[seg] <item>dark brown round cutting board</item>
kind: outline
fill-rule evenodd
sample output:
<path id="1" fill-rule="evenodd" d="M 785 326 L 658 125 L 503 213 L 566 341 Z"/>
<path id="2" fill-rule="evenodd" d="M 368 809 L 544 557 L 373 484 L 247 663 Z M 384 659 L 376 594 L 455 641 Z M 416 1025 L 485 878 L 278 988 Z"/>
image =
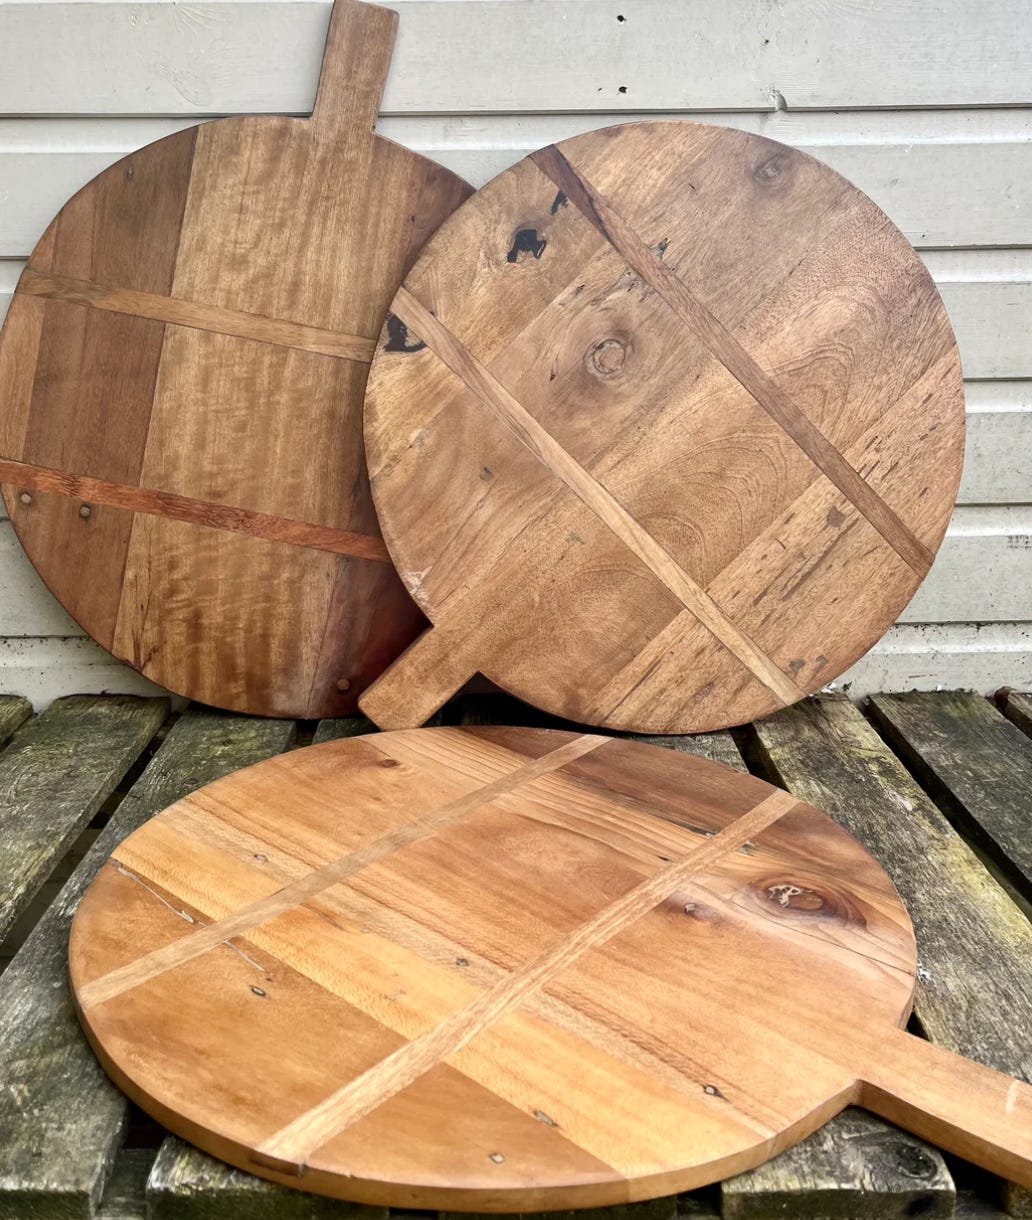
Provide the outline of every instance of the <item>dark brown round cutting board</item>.
<path id="1" fill-rule="evenodd" d="M 227 777 L 178 802 L 131 835 L 96 876 L 73 921 L 70 951 L 71 982 L 86 1033 L 115 1082 L 161 1121 L 203 1149 L 275 1181 L 358 1201 L 396 1206 L 509 1212 L 621 1203 L 691 1188 L 757 1164 L 856 1101 L 998 1172 L 1032 1185 L 1032 1089 L 901 1032 L 914 985 L 915 947 L 910 922 L 888 877 L 859 844 L 823 814 L 758 779 L 685 755 L 631 741 L 543 730 L 485 728 L 414 730 L 349 739 L 293 752 Z"/>
<path id="2" fill-rule="evenodd" d="M 398 18 L 378 6 L 336 0 L 312 119 L 265 116 L 223 120 L 172 135 L 118 162 L 73 197 L 46 231 L 19 282 L 0 341 L 0 483 L 15 530 L 34 565 L 63 606 L 104 647 L 165 687 L 204 702 L 251 713 L 316 717 L 353 710 L 357 694 L 419 631 L 424 621 L 396 578 L 379 533 L 364 471 L 360 413 L 368 365 L 388 303 L 426 238 L 471 190 L 450 172 L 372 132 Z"/>
<path id="3" fill-rule="evenodd" d="M 536 152 L 480 190 L 432 239 L 396 298 L 366 388 L 365 432 L 373 496 L 385 539 L 403 579 L 434 625 L 366 695 L 362 708 L 383 728 L 417 725 L 477 670 L 526 701 L 572 720 L 641 732 L 695 732 L 760 717 L 828 683 L 871 647 L 896 618 L 927 572 L 950 516 L 962 464 L 964 407 L 958 353 L 941 300 L 921 261 L 883 213 L 842 177 L 803 153 L 754 135 L 684 122 L 642 122 L 593 132 Z"/>

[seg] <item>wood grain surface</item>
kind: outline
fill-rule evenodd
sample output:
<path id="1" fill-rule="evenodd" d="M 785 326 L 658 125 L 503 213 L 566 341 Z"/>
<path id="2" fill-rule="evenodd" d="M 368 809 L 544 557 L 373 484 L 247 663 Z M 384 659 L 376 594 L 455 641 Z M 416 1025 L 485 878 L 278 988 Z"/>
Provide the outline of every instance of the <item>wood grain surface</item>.
<path id="1" fill-rule="evenodd" d="M 71 986 L 88 1037 L 114 1081 L 172 1130 L 233 1164 L 282 1183 L 371 1204 L 508 1212 L 629 1202 L 688 1189 L 760 1163 L 857 1101 L 1017 1181 L 1032 1180 L 1032 1089 L 901 1032 L 914 989 L 916 958 L 910 921 L 887 875 L 852 837 L 816 809 L 754 777 L 690 755 L 630 741 L 541 729 L 472 727 L 413 730 L 335 740 L 257 764 L 183 798 L 124 840 L 90 887 L 72 924 Z"/>
<path id="2" fill-rule="evenodd" d="M 410 591 L 434 625 L 367 691 L 361 706 L 383 728 L 417 725 L 475 671 L 547 711 L 593 725 L 660 733 L 701 731 L 760 717 L 827 683 L 868 650 L 894 621 L 927 572 L 948 522 L 960 476 L 965 418 L 957 348 L 942 304 L 926 269 L 885 215 L 845 179 L 804 154 L 756 135 L 684 122 L 644 122 L 604 129 L 541 150 L 495 179 L 441 228 L 399 290 L 375 355 L 367 389 L 365 427 L 372 491 L 388 549 Z"/>
<path id="3" fill-rule="evenodd" d="M 394 40 L 397 15 L 378 6 L 338 0 L 332 17 L 315 109 L 309 121 L 265 116 L 225 120 L 175 133 L 116 163 L 76 195 L 47 229 L 19 282 L 0 341 L 0 483 L 13 524 L 32 562 L 64 607 L 104 647 L 168 689 L 204 702 L 251 713 L 316 717 L 352 711 L 358 693 L 415 635 L 423 621 L 393 572 L 376 524 L 363 462 L 360 412 L 369 362 L 391 296 L 428 235 L 470 191 L 460 178 L 372 132 Z"/>

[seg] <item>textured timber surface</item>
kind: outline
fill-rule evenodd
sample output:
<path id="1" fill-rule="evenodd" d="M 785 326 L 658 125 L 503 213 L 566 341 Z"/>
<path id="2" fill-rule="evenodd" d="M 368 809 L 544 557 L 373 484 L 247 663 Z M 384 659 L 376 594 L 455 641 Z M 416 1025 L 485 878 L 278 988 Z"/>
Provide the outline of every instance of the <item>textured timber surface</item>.
<path id="1" fill-rule="evenodd" d="M 284 748 L 293 726 L 272 726 L 228 716 L 197 719 L 192 712 L 175 724 L 168 743 L 176 752 L 159 751 L 146 774 L 156 776 L 158 763 L 171 779 L 136 798 L 50 911 L 0 980 L 0 1028 L 11 1055 L 0 1070 L 5 1119 L 0 1124 L 0 1216 L 19 1220 L 100 1215 L 109 1220 L 209 1220 L 274 1220 L 353 1216 L 353 1205 L 291 1192 L 227 1167 L 169 1136 L 154 1166 L 154 1132 L 127 1111 L 133 1150 L 120 1151 L 126 1138 L 127 1104 L 105 1081 L 80 1034 L 64 984 L 68 919 L 91 874 L 122 837 L 171 800 L 222 772 Z M 914 918 L 920 948 L 916 1013 L 930 1038 L 1003 1069 L 1021 1073 L 1022 1031 L 1032 1020 L 1029 925 L 1023 913 L 903 768 L 861 715 L 843 701 L 821 699 L 756 727 L 763 739 L 738 736 L 752 769 L 826 809 L 887 865 Z M 732 1216 L 768 1220 L 784 1217 L 897 1217 L 956 1214 L 972 1220 L 999 1220 L 1002 1202 L 1021 1215 L 1024 1199 L 997 1179 L 974 1176 L 956 1159 L 948 1172 L 936 1150 L 859 1111 L 847 1110 L 839 1119 L 757 1170 L 724 1181 L 720 1192 L 680 1196 L 679 1216 Z M 444 709 L 445 723 L 546 722 L 541 714 L 500 696 L 476 696 Z M 676 741 L 676 745 L 743 768 L 742 757 L 726 733 Z M 647 1204 L 595 1212 L 599 1220 L 669 1220 L 675 1200 L 664 1214 Z M 361 721 L 340 720 L 318 726 L 318 741 L 369 731 Z M 969 944 L 972 927 L 985 920 L 985 937 Z M 202 761 L 217 747 L 221 771 Z M 976 997 L 988 987 L 994 1000 L 979 1007 Z"/>
<path id="2" fill-rule="evenodd" d="M 805 154 L 760 137 L 695 123 L 644 122 L 603 129 L 539 150 L 483 188 L 436 233 L 395 298 L 370 373 L 364 418 L 371 487 L 387 546 L 407 586 L 433 624 L 359 702 L 383 729 L 417 725 L 475 672 L 547 711 L 584 723 L 640 732 L 694 732 L 742 723 L 796 701 L 840 675 L 888 630 L 927 573 L 953 510 L 963 451 L 964 406 L 958 353 L 941 299 L 924 265 L 884 214 L 848 181 Z"/>
<path id="3" fill-rule="evenodd" d="M 396 15 L 375 5 L 340 0 L 331 23 L 320 89 L 312 119 L 235 118 L 177 132 L 120 160 L 75 195 L 46 230 L 18 283 L 0 340 L 0 485 L 13 526 L 35 568 L 73 619 L 106 649 L 167 689 L 212 705 L 256 714 L 312 717 L 352 711 L 357 694 L 415 636 L 423 620 L 390 567 L 369 496 L 362 451 L 361 408 L 369 363 L 390 299 L 426 237 L 470 190 L 459 177 L 372 131 L 394 40 Z"/>

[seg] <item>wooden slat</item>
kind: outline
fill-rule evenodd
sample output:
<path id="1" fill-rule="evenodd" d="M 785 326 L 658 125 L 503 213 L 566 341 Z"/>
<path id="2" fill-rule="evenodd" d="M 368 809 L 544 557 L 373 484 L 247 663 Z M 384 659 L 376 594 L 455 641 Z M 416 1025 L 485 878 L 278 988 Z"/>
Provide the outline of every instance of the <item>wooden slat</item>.
<path id="1" fill-rule="evenodd" d="M 320 744 L 326 742 L 365 734 L 377 731 L 375 726 L 363 716 L 355 716 L 320 720 L 317 726 L 311 744 Z"/>
<path id="2" fill-rule="evenodd" d="M 1018 379 L 1032 377 L 1032 357 L 1025 339 L 1032 321 L 1032 280 L 993 280 L 960 282 L 946 281 L 938 283 L 958 339 L 966 377 L 982 379 Z M 6 313 L 22 264 L 16 260 L 2 260 L 0 264 L 0 321 Z"/>
<path id="3" fill-rule="evenodd" d="M 389 112 L 521 111 L 541 109 L 543 99 L 555 110 L 724 108 L 733 109 L 892 107 L 1022 104 L 1027 100 L 1027 64 L 1032 51 L 1022 0 L 988 0 L 977 10 L 978 38 L 970 37 L 971 10 L 960 0 L 935 8 L 876 0 L 866 5 L 768 4 L 760 0 L 737 0 L 674 18 L 671 0 L 640 0 L 622 6 L 607 0 L 481 0 L 471 3 L 400 0 L 402 34 L 383 106 Z M 199 3 L 186 21 L 164 4 L 133 23 L 129 0 L 81 3 L 24 3 L 5 6 L 0 44 L 5 51 L 0 110 L 7 113 L 191 114 L 257 109 L 302 113 L 311 107 L 329 6 L 305 0 L 286 5 L 265 0 Z M 40 45 L 48 46 L 48 71 L 32 71 Z"/>
<path id="4" fill-rule="evenodd" d="M 1005 690 L 1000 692 L 997 698 L 997 704 L 1004 715 L 1028 736 L 1032 737 L 1032 695 Z"/>
<path id="5" fill-rule="evenodd" d="M 524 725 L 532 727 L 574 727 L 542 712 L 519 700 L 501 693 L 464 695 L 444 709 L 446 721 L 464 725 Z M 700 757 L 741 770 L 745 770 L 745 764 L 730 732 L 720 731 L 686 736 L 624 734 L 616 733 L 610 735 L 660 746 Z"/>
<path id="6" fill-rule="evenodd" d="M 328 1200 L 275 1184 L 238 1170 L 201 1152 L 173 1136 L 164 1140 L 149 1176 L 146 1189 L 147 1220 L 316 1220 L 386 1220 L 389 1209 Z"/>
<path id="7" fill-rule="evenodd" d="M 767 777 L 787 786 L 797 797 L 816 803 L 860 839 L 889 871 L 912 917 L 920 952 L 915 1012 L 929 1038 L 939 1045 L 1028 1080 L 1032 1071 L 1032 1050 L 1026 1034 L 1032 1017 L 1032 983 L 1027 966 L 1032 957 L 1032 925 L 853 705 L 844 699 L 815 699 L 754 726 L 758 756 Z"/>
<path id="8" fill-rule="evenodd" d="M 1011 336 L 1027 333 L 1032 315 L 1032 282 L 1025 280 L 976 282 L 941 282 L 938 286 L 957 335 L 966 376 L 987 379 L 1023 378 L 1031 375 L 1029 349 L 1011 341 Z"/>
<path id="9" fill-rule="evenodd" d="M 116 1159 L 97 1214 L 97 1220 L 146 1220 L 145 1186 L 149 1170 L 153 1160 L 153 1152 L 148 1149 L 124 1149 Z"/>
<path id="10" fill-rule="evenodd" d="M 0 695 L 0 745 L 4 744 L 32 713 L 32 704 L 22 696 L 16 695 Z"/>
<path id="11" fill-rule="evenodd" d="M 834 682 L 835 690 L 847 689 L 853 697 L 886 690 L 964 688 L 991 694 L 1005 684 L 1032 689 L 1032 630 L 1028 623 L 905 624 L 892 628 L 864 658 Z M 38 709 L 71 690 L 97 690 L 122 693 L 159 694 L 158 688 L 112 658 L 87 638 L 38 638 L 0 629 L 0 646 L 0 689 L 27 695 Z M 31 618 L 37 603 L 29 593 L 21 593 L 16 607 L 26 633 L 34 630 Z"/>
<path id="12" fill-rule="evenodd" d="M 958 497 L 959 505 L 1032 504 L 1032 464 L 1025 459 L 1032 446 L 1032 381 L 969 381 L 965 387 L 967 406 L 967 444 L 963 479 Z M 12 573 L 9 579 L 17 579 L 15 566 L 22 557 L 21 547 L 10 531 L 0 531 L 0 579 L 7 573 Z M 67 626 L 70 619 L 56 606 L 53 621 Z M 0 500 L 0 518 L 6 518 L 6 509 Z M 34 617 L 35 630 L 41 630 L 42 623 Z"/>
<path id="13" fill-rule="evenodd" d="M 723 1220 L 769 1220 L 843 1217 L 849 1220 L 890 1220 L 920 1215 L 930 1220 L 954 1215 L 955 1187 L 941 1155 L 922 1141 L 861 1110 L 849 1108 L 797 1146 L 755 1170 L 724 1181 L 721 1188 Z"/>
<path id="14" fill-rule="evenodd" d="M 166 805 L 201 784 L 287 748 L 295 733 L 294 723 L 235 718 L 208 712 L 189 712 L 181 718 L 0 980 L 0 1038 L 5 1054 L 0 1069 L 0 1215 L 27 1220 L 67 1220 L 90 1217 L 104 1187 L 122 1139 L 128 1103 L 107 1080 L 83 1038 L 74 1015 L 66 982 L 68 930 L 75 907 L 94 874 L 121 839 Z M 41 760 L 40 779 L 50 773 L 48 760 Z M 116 709 L 124 700 L 107 700 Z"/>
<path id="15" fill-rule="evenodd" d="M 0 941 L 78 835 L 98 810 L 160 727 L 169 710 L 166 701 L 96 696 L 71 696 L 55 703 L 0 756 L 0 793 L 3 799 L 2 844 L 0 855 Z"/>
<path id="16" fill-rule="evenodd" d="M 1029 833 L 1029 794 L 1032 790 L 1032 742 L 983 697 L 960 691 L 878 695 L 871 699 L 871 713 L 880 730 L 920 782 L 939 801 L 966 836 L 1001 868 L 1004 874 L 1027 895 L 1032 897 L 1032 837 Z"/>

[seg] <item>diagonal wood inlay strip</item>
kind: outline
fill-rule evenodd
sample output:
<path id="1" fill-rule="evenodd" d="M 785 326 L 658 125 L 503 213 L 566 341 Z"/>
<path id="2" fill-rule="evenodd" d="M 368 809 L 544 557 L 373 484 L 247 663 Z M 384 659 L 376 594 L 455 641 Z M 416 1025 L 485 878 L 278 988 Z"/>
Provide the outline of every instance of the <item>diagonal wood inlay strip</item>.
<path id="1" fill-rule="evenodd" d="M 232 309 L 196 303 L 140 291 L 108 287 L 97 283 L 26 268 L 19 281 L 16 291 L 29 295 L 87 306 L 172 324 L 296 349 L 318 354 L 365 363 L 370 363 L 375 350 L 376 340 Z"/>
<path id="2" fill-rule="evenodd" d="M 151 490 L 0 458 L 0 484 L 80 499 L 87 505 L 97 504 L 250 536 L 382 563 L 391 563 L 383 540 L 372 536 L 293 520 L 262 512 L 224 505 L 167 492 Z"/>
<path id="3" fill-rule="evenodd" d="M 593 735 L 584 735 L 431 812 L 412 821 L 303 876 L 274 893 L 122 967 L 92 980 L 78 990 L 78 1003 L 83 1011 L 112 999 L 285 912 L 408 845 L 416 843 L 481 806 L 606 744 L 610 739 Z"/>
<path id="4" fill-rule="evenodd" d="M 698 336 L 709 350 L 766 412 L 782 428 L 841 493 L 846 496 L 897 553 L 921 577 L 928 571 L 934 556 L 813 423 L 670 268 L 658 258 L 621 215 L 574 167 L 554 144 L 533 154 L 532 159 L 628 264 Z"/>
<path id="5" fill-rule="evenodd" d="M 555 476 L 561 480 L 648 568 L 745 667 L 786 705 L 795 702 L 805 694 L 724 612 L 620 502 L 577 461 L 415 296 L 402 286 L 391 307 L 413 336 L 419 338 L 442 360 Z"/>
<path id="6" fill-rule="evenodd" d="M 763 831 L 800 803 L 787 792 L 775 791 L 752 809 L 681 859 L 634 887 L 564 937 L 521 970 L 497 982 L 434 1029 L 410 1041 L 270 1137 L 258 1149 L 261 1156 L 280 1163 L 285 1168 L 299 1174 L 308 1158 L 319 1148 L 468 1044 L 472 1039 L 526 1001 L 586 953 L 597 948 L 641 918 L 692 877 Z"/>

